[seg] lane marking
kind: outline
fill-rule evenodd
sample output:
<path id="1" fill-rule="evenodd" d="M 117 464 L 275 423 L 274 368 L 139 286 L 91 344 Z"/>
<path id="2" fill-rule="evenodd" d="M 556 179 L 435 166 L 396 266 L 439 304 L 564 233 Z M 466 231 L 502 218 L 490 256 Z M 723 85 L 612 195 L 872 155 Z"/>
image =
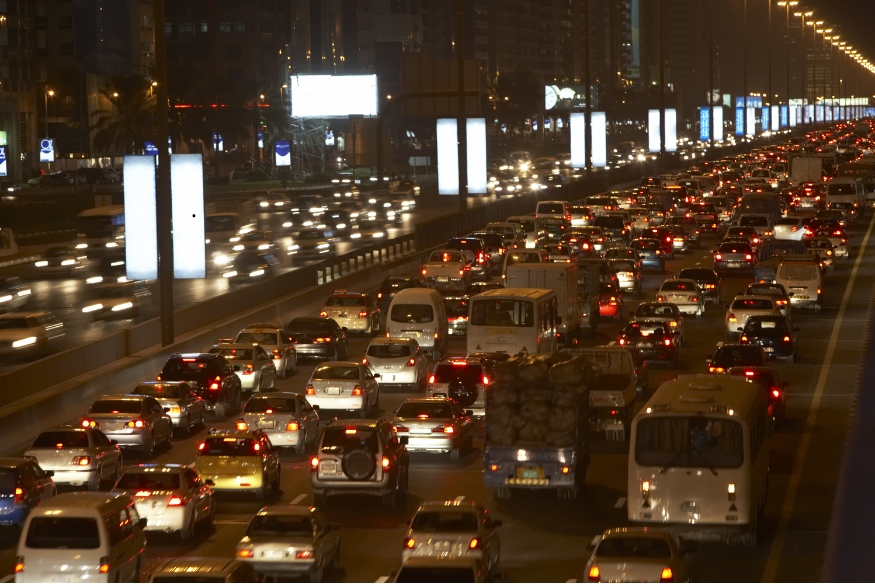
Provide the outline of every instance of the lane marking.
<path id="1" fill-rule="evenodd" d="M 242 520 L 215 520 L 212 522 L 216 525 L 248 525 L 252 521 Z"/>
<path id="2" fill-rule="evenodd" d="M 831 333 L 824 360 L 820 370 L 814 394 L 809 406 L 805 426 L 796 455 L 791 476 L 781 512 L 775 538 L 772 543 L 762 579 L 763 583 L 775 581 L 800 483 L 804 464 L 823 396 L 827 379 L 829 374 L 844 316 L 863 257 L 875 223 L 875 216 L 873 216 L 859 250 Z"/>
<path id="3" fill-rule="evenodd" d="M 697 266 L 701 265 L 701 262 L 696 262 L 695 265 Z"/>
<path id="4" fill-rule="evenodd" d="M 10 574 L 0 579 L 0 583 L 12 582 L 14 577 L 14 574 Z"/>
<path id="5" fill-rule="evenodd" d="M 376 582 L 374 583 L 383 583 L 388 581 L 388 576 L 383 576 L 374 581 Z"/>
<path id="6" fill-rule="evenodd" d="M 292 500 L 291 503 L 293 505 L 300 503 L 306 496 L 306 494 L 300 494 Z"/>
<path id="7" fill-rule="evenodd" d="M 615 504 L 614 507 L 618 509 L 623 507 L 628 499 L 625 497 L 620 497 Z"/>
<path id="8" fill-rule="evenodd" d="M 466 498 L 464 495 L 460 495 L 462 496 L 457 496 L 454 500 L 455 502 L 460 503 Z"/>

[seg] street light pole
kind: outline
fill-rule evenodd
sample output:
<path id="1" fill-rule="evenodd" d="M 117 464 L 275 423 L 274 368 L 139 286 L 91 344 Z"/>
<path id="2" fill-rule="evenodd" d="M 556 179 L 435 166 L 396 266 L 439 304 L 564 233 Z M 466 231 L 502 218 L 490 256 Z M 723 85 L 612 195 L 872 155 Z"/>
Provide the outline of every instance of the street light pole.
<path id="1" fill-rule="evenodd" d="M 746 139 L 747 135 L 747 104 L 748 100 L 747 71 L 747 0 L 744 0 L 743 5 L 743 68 L 742 117 L 743 127 L 742 140 Z"/>
<path id="2" fill-rule="evenodd" d="M 659 25 L 660 29 L 659 36 L 659 58 L 660 102 L 659 116 L 660 124 L 660 155 L 664 156 L 666 151 L 665 146 L 666 137 L 665 118 L 665 53 L 664 24 L 664 8 L 665 0 L 660 0 L 660 12 Z"/>
<path id="3" fill-rule="evenodd" d="M 713 48 L 714 32 L 713 25 L 714 21 L 713 12 L 713 0 L 709 0 L 708 10 L 709 28 L 709 92 L 707 101 L 709 125 L 709 148 L 714 149 L 715 129 L 714 105 L 712 103 L 714 92 L 714 57 Z"/>
<path id="4" fill-rule="evenodd" d="M 769 108 L 769 113 L 771 117 L 771 100 L 773 96 L 772 89 L 772 34 L 773 30 L 772 23 L 772 0 L 767 0 L 768 6 L 768 14 L 767 21 L 768 31 L 767 35 L 768 41 L 768 63 L 767 72 L 768 79 L 767 81 L 768 93 L 767 102 L 763 105 Z M 764 131 L 770 131 L 770 128 L 763 128 Z"/>
<path id="5" fill-rule="evenodd" d="M 285 137 L 285 126 L 286 110 L 283 90 L 289 86 L 287 84 L 283 84 L 280 86 L 281 106 L 281 138 L 284 139 Z"/>
<path id="6" fill-rule="evenodd" d="M 45 137 L 48 138 L 49 136 L 49 131 L 48 108 L 48 97 L 54 96 L 55 92 L 47 88 L 44 93 L 45 105 Z"/>

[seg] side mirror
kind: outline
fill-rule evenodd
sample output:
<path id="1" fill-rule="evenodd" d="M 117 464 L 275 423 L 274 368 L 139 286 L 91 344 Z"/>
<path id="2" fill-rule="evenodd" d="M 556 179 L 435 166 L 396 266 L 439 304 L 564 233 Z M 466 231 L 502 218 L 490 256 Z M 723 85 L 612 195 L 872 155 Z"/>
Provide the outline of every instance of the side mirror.
<path id="1" fill-rule="evenodd" d="M 110 443 L 113 445 L 117 445 L 118 443 L 118 441 L 116 440 L 110 440 Z"/>
<path id="2" fill-rule="evenodd" d="M 741 327 L 737 327 L 736 331 L 737 330 L 739 332 L 743 332 L 743 328 Z"/>
<path id="3" fill-rule="evenodd" d="M 381 378 L 381 374 L 377 373 L 373 375 L 373 378 L 378 379 L 376 378 Z"/>
<path id="4" fill-rule="evenodd" d="M 318 405 L 312 405 L 312 408 L 317 411 L 320 410 L 320 406 Z"/>
<path id="5" fill-rule="evenodd" d="M 241 369 L 239 365 L 235 365 L 234 364 L 233 369 L 235 372 L 239 372 Z"/>
<path id="6" fill-rule="evenodd" d="M 465 415 L 468 416 L 473 416 L 474 414 L 473 410 L 472 410 L 468 409 L 470 410 L 465 410 Z"/>
<path id="7" fill-rule="evenodd" d="M 146 518 L 140 518 L 138 522 L 138 526 L 142 529 L 145 529 L 148 523 L 148 519 Z"/>
<path id="8" fill-rule="evenodd" d="M 165 413 L 169 413 L 170 412 L 170 408 L 168 407 L 164 407 L 163 410 Z"/>
<path id="9" fill-rule="evenodd" d="M 409 437 L 407 436 L 402 436 L 398 438 L 401 445 L 405 445 L 406 446 L 409 442 Z"/>
<path id="10" fill-rule="evenodd" d="M 214 486 L 215 484 L 213 480 L 211 479 L 206 479 L 205 481 L 204 479 L 204 484 L 210 486 Z"/>

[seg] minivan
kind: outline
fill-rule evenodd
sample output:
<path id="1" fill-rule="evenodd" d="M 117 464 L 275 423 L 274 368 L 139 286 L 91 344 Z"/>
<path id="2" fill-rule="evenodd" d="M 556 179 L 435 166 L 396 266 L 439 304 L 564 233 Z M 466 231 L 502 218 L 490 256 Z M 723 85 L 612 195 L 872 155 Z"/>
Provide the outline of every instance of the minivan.
<path id="1" fill-rule="evenodd" d="M 570 203 L 566 201 L 541 201 L 537 204 L 535 214 L 536 218 L 553 218 L 566 219 L 570 221 L 571 215 Z"/>
<path id="2" fill-rule="evenodd" d="M 445 305 L 441 296 L 436 290 L 428 288 L 409 288 L 399 291 L 392 300 L 386 319 L 386 336 L 414 339 L 418 342 L 423 351 L 431 354 L 432 358 L 438 359 L 446 353 L 449 338 L 448 323 Z"/>
<path id="3" fill-rule="evenodd" d="M 143 531 L 147 520 L 139 517 L 132 497 L 124 493 L 90 492 L 70 492 L 55 496 L 32 510 L 20 534 L 15 565 L 15 582 L 58 582 L 79 581 L 100 582 L 138 582 L 147 540 Z"/>
<path id="4" fill-rule="evenodd" d="M 790 303 L 792 308 L 803 307 L 810 307 L 819 313 L 822 307 L 822 276 L 820 268 L 816 261 L 785 260 L 780 263 L 776 276 L 776 283 L 783 285 L 790 295 Z"/>

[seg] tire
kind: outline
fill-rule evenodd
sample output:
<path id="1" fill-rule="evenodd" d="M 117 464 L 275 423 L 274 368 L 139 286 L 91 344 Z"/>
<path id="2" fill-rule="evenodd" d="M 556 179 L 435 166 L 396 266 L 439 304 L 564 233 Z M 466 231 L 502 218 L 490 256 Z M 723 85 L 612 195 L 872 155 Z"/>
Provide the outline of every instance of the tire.
<path id="1" fill-rule="evenodd" d="M 295 454 L 298 456 L 302 456 L 305 454 L 307 446 L 306 434 L 301 441 L 295 447 Z"/>
<path id="2" fill-rule="evenodd" d="M 323 577 L 324 567 L 320 565 L 318 568 L 314 568 L 308 573 L 310 583 L 317 583 L 322 581 Z"/>
<path id="3" fill-rule="evenodd" d="M 188 436 L 191 430 L 192 425 L 191 423 L 190 416 L 186 416 L 183 423 L 179 427 L 174 429 L 182 439 Z"/>
<path id="4" fill-rule="evenodd" d="M 216 503 L 214 497 L 210 503 L 210 507 L 209 512 L 206 519 L 203 520 L 203 525 L 205 529 L 212 529 L 214 525 L 216 509 Z"/>
<path id="5" fill-rule="evenodd" d="M 221 418 L 225 418 L 227 414 L 227 406 L 226 399 L 223 395 L 222 401 L 216 403 L 214 411 L 215 416 Z"/>
<path id="6" fill-rule="evenodd" d="M 164 440 L 162 442 L 162 446 L 169 448 L 171 447 L 172 438 L 173 432 L 173 428 L 172 423 L 166 435 Z"/>
<path id="7" fill-rule="evenodd" d="M 154 433 L 150 433 L 148 442 L 143 445 L 142 449 L 142 453 L 145 458 L 151 458 L 153 455 L 155 450 L 156 444 Z"/>
<path id="8" fill-rule="evenodd" d="M 462 456 L 461 449 L 462 451 L 461 444 L 459 447 L 455 448 L 450 451 L 450 456 L 451 460 L 459 460 Z"/>
<path id="9" fill-rule="evenodd" d="M 297 354 L 295 354 L 293 364 L 291 368 L 290 373 L 293 374 L 297 373 Z M 285 375 L 288 376 L 288 373 Z"/>
<path id="10" fill-rule="evenodd" d="M 240 411 L 242 408 L 242 391 L 238 391 L 233 404 L 233 411 Z"/>
<path id="11" fill-rule="evenodd" d="M 195 514 L 193 509 L 191 514 L 190 519 L 187 525 L 179 532 L 181 540 L 185 542 L 190 541 L 195 537 L 196 529 Z"/>
<path id="12" fill-rule="evenodd" d="M 354 481 L 361 481 L 366 480 L 372 477 L 376 471 L 377 467 L 377 463 L 372 452 L 366 449 L 357 449 L 349 452 L 344 455 L 341 461 L 342 470 L 345 476 Z"/>
<path id="13" fill-rule="evenodd" d="M 259 380 L 257 386 L 253 389 L 251 393 L 253 394 L 262 392 L 262 379 L 260 375 Z"/>

